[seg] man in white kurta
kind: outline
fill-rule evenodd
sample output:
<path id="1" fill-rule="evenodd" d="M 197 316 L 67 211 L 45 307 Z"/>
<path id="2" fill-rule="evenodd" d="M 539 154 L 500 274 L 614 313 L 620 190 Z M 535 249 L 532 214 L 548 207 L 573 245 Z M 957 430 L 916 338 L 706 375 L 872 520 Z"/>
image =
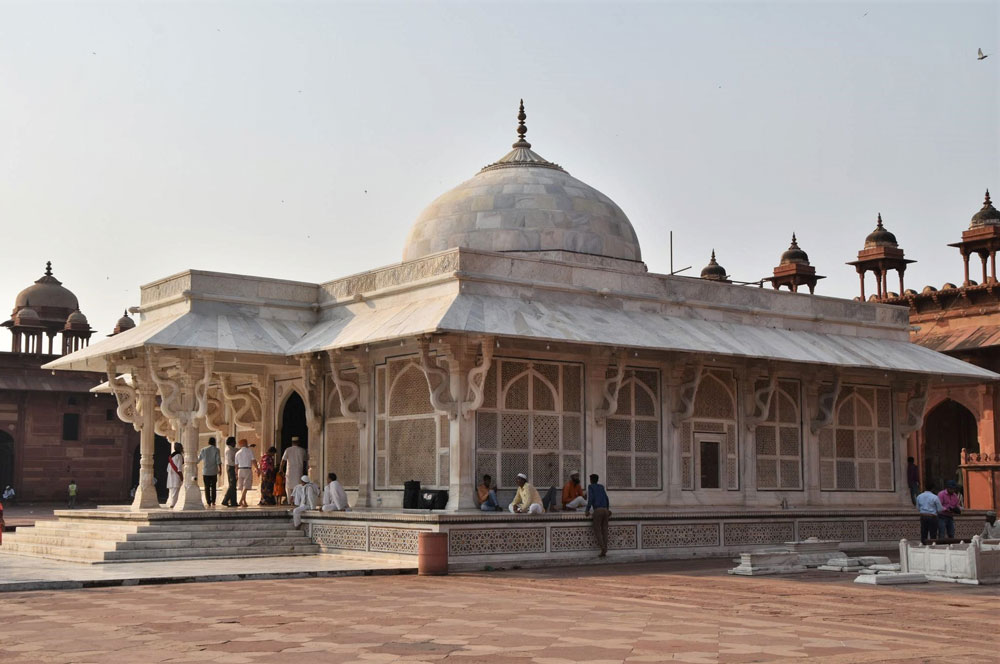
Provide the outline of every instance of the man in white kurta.
<path id="1" fill-rule="evenodd" d="M 301 527 L 301 515 L 304 511 L 316 508 L 320 495 L 319 487 L 311 481 L 307 474 L 300 477 L 302 483 L 296 486 L 293 492 L 292 498 L 296 507 L 292 510 L 293 524 L 295 528 Z"/>
<path id="2" fill-rule="evenodd" d="M 328 473 L 329 484 L 324 488 L 322 511 L 326 512 L 333 511 L 350 511 L 347 496 L 335 473 Z"/>
<path id="3" fill-rule="evenodd" d="M 307 469 L 306 465 L 307 457 L 307 453 L 298 437 L 292 437 L 291 441 L 292 445 L 284 451 L 281 460 L 281 466 L 285 473 L 286 480 L 285 489 L 289 504 L 294 504 L 293 497 L 294 488 L 299 484 L 299 477 L 306 474 Z"/>
<path id="4" fill-rule="evenodd" d="M 253 470 L 255 463 L 255 457 L 252 449 L 249 447 L 246 439 L 239 440 L 239 448 L 235 456 L 235 460 L 237 469 L 237 490 L 241 492 L 238 504 L 241 507 L 247 507 L 246 496 L 247 492 L 252 488 L 252 482 Z"/>
<path id="5" fill-rule="evenodd" d="M 183 462 L 183 446 L 179 443 L 175 443 L 173 454 L 168 458 L 167 469 L 167 483 L 168 493 L 167 508 L 173 508 L 178 500 L 179 490 L 183 483 L 183 476 L 182 472 Z"/>

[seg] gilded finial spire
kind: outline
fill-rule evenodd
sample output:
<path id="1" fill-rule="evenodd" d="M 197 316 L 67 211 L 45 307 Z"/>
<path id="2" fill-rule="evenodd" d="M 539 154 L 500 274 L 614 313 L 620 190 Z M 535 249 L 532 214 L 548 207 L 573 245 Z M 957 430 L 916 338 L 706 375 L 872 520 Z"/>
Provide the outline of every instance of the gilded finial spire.
<path id="1" fill-rule="evenodd" d="M 46 266 L 45 276 L 49 276 L 49 277 L 53 276 L 51 266 L 51 261 L 47 261 Z"/>
<path id="2" fill-rule="evenodd" d="M 525 136 L 527 132 L 527 128 L 525 123 L 526 117 L 523 100 L 521 99 L 517 117 L 518 121 L 518 125 L 517 129 L 518 139 L 512 146 L 514 148 L 530 148 L 531 144 L 527 142 Z"/>

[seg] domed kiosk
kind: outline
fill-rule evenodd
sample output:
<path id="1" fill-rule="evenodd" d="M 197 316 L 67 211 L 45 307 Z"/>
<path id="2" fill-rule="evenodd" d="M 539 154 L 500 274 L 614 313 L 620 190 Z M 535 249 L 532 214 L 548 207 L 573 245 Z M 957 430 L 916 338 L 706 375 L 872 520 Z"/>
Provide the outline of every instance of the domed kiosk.
<path id="1" fill-rule="evenodd" d="M 62 355 L 86 347 L 93 332 L 86 318 L 80 310 L 77 297 L 53 275 L 51 262 L 47 262 L 45 273 L 30 286 L 22 290 L 16 297 L 11 319 L 1 324 L 11 329 L 13 335 L 12 352 L 22 352 L 34 354 L 44 354 L 43 337 L 48 336 L 48 354 L 54 354 L 54 336 L 62 334 Z"/>
<path id="2" fill-rule="evenodd" d="M 315 480 L 334 472 L 349 495 L 352 512 L 305 512 L 304 529 L 323 550 L 390 556 L 416 556 L 421 529 L 448 533 L 449 560 L 466 566 L 571 561 L 598 551 L 582 513 L 536 514 L 542 508 L 514 503 L 520 475 L 542 490 L 562 486 L 574 472 L 599 475 L 615 505 L 608 556 L 622 560 L 714 553 L 724 555 L 813 535 L 844 540 L 846 549 L 874 548 L 907 535 L 880 523 L 913 522 L 901 462 L 928 381 L 970 385 L 1000 375 L 909 343 L 906 309 L 708 280 L 727 276 L 715 260 L 703 279 L 647 272 L 634 228 L 618 204 L 531 149 L 522 107 L 513 150 L 432 202 L 416 219 L 405 242 L 403 261 L 318 284 L 190 270 L 142 286 L 139 325 L 45 366 L 107 371 L 122 414 L 142 429 L 142 464 L 148 464 L 155 430 L 183 443 L 185 481 L 175 509 L 189 512 L 205 508 L 196 484 L 198 450 L 209 435 L 225 436 L 238 429 L 260 452 L 302 420 Z M 502 511 L 479 509 L 477 487 L 488 474 Z M 151 480 L 143 473 L 132 509 L 142 513 L 153 498 Z M 414 513 L 410 482 L 419 482 L 421 501 L 446 508 Z M 846 437 L 873 442 L 864 449 L 834 444 Z M 788 264 L 804 268 L 807 257 L 793 249 Z M 795 503 L 795 510 L 779 510 L 783 498 Z M 300 399 L 299 420 L 287 414 Z"/>
<path id="3" fill-rule="evenodd" d="M 409 233 L 403 253 L 403 261 L 409 261 L 455 247 L 549 257 L 559 260 L 592 262 L 594 258 L 641 262 L 639 243 L 630 221 L 617 204 L 604 194 L 570 175 L 563 168 L 538 155 L 526 139 L 526 116 L 522 99 L 519 111 L 518 139 L 507 154 L 479 171 L 474 177 L 438 197 L 418 217 Z"/>

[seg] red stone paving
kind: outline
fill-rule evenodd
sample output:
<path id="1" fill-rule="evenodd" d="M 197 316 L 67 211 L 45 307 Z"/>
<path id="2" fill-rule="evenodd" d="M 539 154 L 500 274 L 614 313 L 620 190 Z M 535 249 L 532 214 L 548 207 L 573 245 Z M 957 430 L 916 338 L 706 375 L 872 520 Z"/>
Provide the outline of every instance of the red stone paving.
<path id="1" fill-rule="evenodd" d="M 786 577 L 733 578 L 725 575 L 722 560 L 496 572 L 435 577 L 388 576 L 277 580 L 9 593 L 0 596 L 0 664 L 33 663 L 204 662 L 240 664 L 306 661 L 345 663 L 552 664 L 646 662 L 736 663 L 751 662 L 816 662 L 844 664 L 886 662 L 999 662 L 1000 588 L 955 586 L 946 584 L 882 588 L 851 584 L 852 575 L 816 572 Z"/>

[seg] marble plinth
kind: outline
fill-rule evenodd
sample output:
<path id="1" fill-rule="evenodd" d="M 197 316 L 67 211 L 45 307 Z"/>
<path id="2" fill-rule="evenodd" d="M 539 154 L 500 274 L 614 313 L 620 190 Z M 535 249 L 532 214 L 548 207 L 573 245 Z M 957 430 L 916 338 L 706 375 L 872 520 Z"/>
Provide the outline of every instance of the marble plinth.
<path id="1" fill-rule="evenodd" d="M 830 559 L 843 557 L 843 552 L 839 549 L 841 542 L 837 540 L 820 540 L 816 538 L 809 538 L 805 540 L 785 542 L 785 548 L 789 551 L 799 554 L 799 563 L 808 567 L 816 567 L 826 564 Z"/>
<path id="2" fill-rule="evenodd" d="M 799 563 L 798 554 L 790 552 L 768 552 L 764 553 L 743 553 L 740 557 L 740 564 L 729 571 L 729 574 L 752 576 L 757 575 L 784 574 L 805 572 L 807 568 Z"/>
<path id="3" fill-rule="evenodd" d="M 853 581 L 856 583 L 874 585 L 895 585 L 910 584 L 927 583 L 928 579 L 925 575 L 917 573 L 879 573 L 875 574 L 860 575 Z"/>

